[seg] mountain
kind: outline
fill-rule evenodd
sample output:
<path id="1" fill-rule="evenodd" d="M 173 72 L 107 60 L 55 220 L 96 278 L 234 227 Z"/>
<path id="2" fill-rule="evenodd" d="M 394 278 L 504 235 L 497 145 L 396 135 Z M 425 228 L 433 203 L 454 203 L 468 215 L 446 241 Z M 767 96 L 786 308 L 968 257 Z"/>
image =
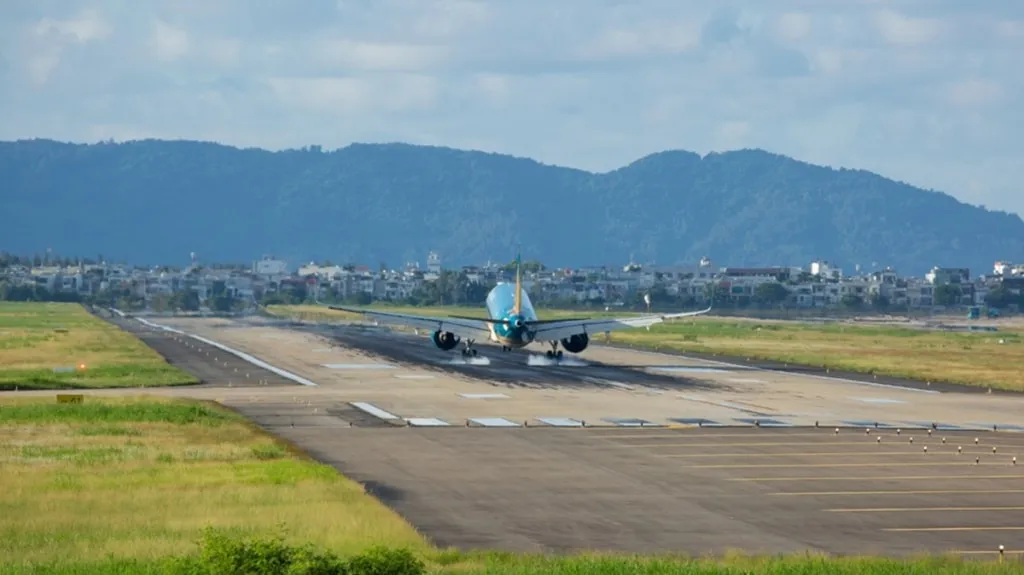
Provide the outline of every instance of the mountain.
<path id="1" fill-rule="evenodd" d="M 329 153 L 317 147 L 274 152 L 201 142 L 145 140 L 122 143 L 74 144 L 42 139 L 0 143 L 0 249 L 29 255 L 51 248 L 57 253 L 143 263 L 184 263 L 193 250 L 204 260 L 246 262 L 271 253 L 297 263 L 312 260 L 398 265 L 424 259 L 434 249 L 451 265 L 511 260 L 518 242 L 526 258 L 557 266 L 621 264 L 633 256 L 637 262 L 694 263 L 706 255 L 718 265 L 807 265 L 812 259 L 828 259 L 847 268 L 892 265 L 902 273 L 921 275 L 934 265 L 971 267 L 975 274 L 987 272 L 996 259 L 1024 260 L 1024 223 L 1019 216 L 964 204 L 946 194 L 923 190 L 865 171 L 819 167 L 756 149 L 700 155 L 682 151 L 655 153 L 610 173 L 596 174 L 499 154 L 402 144 L 355 144 Z"/>

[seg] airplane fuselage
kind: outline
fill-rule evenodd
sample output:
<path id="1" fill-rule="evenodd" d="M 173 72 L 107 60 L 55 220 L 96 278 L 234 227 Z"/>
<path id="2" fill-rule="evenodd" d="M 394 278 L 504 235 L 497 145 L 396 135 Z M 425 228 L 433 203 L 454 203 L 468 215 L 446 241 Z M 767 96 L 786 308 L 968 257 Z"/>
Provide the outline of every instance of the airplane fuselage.
<path id="1" fill-rule="evenodd" d="M 489 293 L 486 299 L 486 309 L 490 319 L 507 320 L 507 323 L 490 323 L 491 337 L 494 342 L 506 347 L 515 349 L 525 347 L 533 341 L 532 333 L 526 329 L 526 322 L 534 321 L 538 319 L 534 308 L 525 290 L 521 289 L 520 298 L 520 309 L 518 314 L 515 313 L 515 295 L 516 285 L 508 283 L 498 283 Z"/>

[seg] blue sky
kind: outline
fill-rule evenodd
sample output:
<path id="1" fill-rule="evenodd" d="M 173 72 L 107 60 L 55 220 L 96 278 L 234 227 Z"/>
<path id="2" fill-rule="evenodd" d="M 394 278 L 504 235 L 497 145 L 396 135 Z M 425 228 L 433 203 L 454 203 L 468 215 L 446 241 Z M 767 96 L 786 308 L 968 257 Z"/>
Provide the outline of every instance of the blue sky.
<path id="1" fill-rule="evenodd" d="M 1024 145 L 1019 132 L 1024 123 L 1024 3 L 1019 0 L 718 0 L 489 0 L 3 0 L 0 4 L 0 139 L 47 137 L 76 141 L 151 137 L 200 139 L 275 149 L 316 144 L 333 149 L 354 142 L 401 141 L 497 151 L 595 171 L 614 169 L 652 152 L 671 148 L 705 152 L 756 146 L 819 164 L 869 169 L 895 179 L 944 191 L 970 203 L 1024 214 Z"/>

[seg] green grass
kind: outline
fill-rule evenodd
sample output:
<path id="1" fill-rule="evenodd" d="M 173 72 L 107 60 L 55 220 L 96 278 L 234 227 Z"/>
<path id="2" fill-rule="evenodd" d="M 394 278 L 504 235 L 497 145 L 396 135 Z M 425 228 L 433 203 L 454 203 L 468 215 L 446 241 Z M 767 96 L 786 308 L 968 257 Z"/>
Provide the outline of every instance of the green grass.
<path id="1" fill-rule="evenodd" d="M 61 389 L 165 386 L 197 383 L 194 377 L 168 364 L 163 358 L 132 335 L 90 314 L 80 304 L 64 303 L 40 303 L 0 302 L 0 389 Z"/>
<path id="2" fill-rule="evenodd" d="M 1016 329 L 1002 329 L 997 332 L 949 332 L 901 327 L 857 325 L 848 323 L 823 324 L 806 322 L 716 318 L 706 316 L 656 325 L 649 329 L 622 330 L 611 333 L 610 343 L 667 351 L 709 353 L 728 357 L 751 358 L 927 381 L 952 383 L 1006 390 L 1024 391 L 1024 372 L 1018 368 L 1024 363 L 1024 333 Z M 358 315 L 312 306 L 272 306 L 268 311 L 273 314 L 317 320 L 356 319 Z M 391 307 L 377 304 L 378 309 L 425 315 L 466 315 L 482 317 L 485 312 L 480 308 L 448 307 Z M 581 316 L 579 311 L 542 309 L 537 312 L 543 320 Z M 602 312 L 582 315 L 596 317 L 624 314 L 620 312 Z"/>
<path id="3" fill-rule="evenodd" d="M 894 559 L 863 557 L 835 558 L 810 554 L 770 557 L 756 557 L 734 554 L 721 558 L 690 558 L 678 556 L 651 556 L 592 554 L 552 556 L 488 552 L 437 551 L 422 553 L 376 546 L 354 555 L 340 556 L 326 549 L 308 545 L 288 545 L 279 538 L 243 539 L 215 532 L 204 534 L 196 553 L 153 560 L 139 560 L 112 558 L 91 562 L 56 561 L 29 567 L 20 566 L 0 567 L 0 573 L 23 574 L 116 575 L 125 574 L 182 575 L 245 573 L 254 575 L 286 573 L 300 574 L 421 575 L 427 573 L 476 575 L 870 575 L 997 575 L 1021 573 L 1024 566 L 1019 560 L 1009 556 L 1005 561 L 971 560 L 943 556 Z"/>
<path id="4" fill-rule="evenodd" d="M 411 526 L 328 465 L 319 464 L 260 431 L 240 415 L 214 404 L 179 400 L 86 398 L 83 404 L 57 404 L 54 398 L 5 397 L 0 397 L 0 571 L 30 564 L 51 565 L 54 571 L 107 562 L 99 572 L 117 572 L 116 565 L 137 560 L 151 566 L 168 557 L 190 553 L 205 527 L 212 526 L 234 535 L 268 535 L 286 525 L 292 542 L 308 541 L 340 553 L 351 554 L 383 542 L 425 551 L 427 545 Z M 108 553 L 119 559 L 110 563 Z"/>

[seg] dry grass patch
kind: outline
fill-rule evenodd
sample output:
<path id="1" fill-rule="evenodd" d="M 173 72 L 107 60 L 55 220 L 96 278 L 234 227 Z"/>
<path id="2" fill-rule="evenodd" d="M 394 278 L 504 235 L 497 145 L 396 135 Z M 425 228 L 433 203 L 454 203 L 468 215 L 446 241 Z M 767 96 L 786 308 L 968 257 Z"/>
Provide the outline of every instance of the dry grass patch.
<path id="1" fill-rule="evenodd" d="M 53 399 L 0 401 L 0 563 L 49 562 L 67 556 L 79 561 L 99 560 L 110 554 L 123 558 L 155 558 L 191 552 L 206 526 L 257 534 L 275 532 L 282 523 L 295 541 L 309 541 L 341 553 L 357 552 L 376 543 L 423 548 L 427 545 L 410 525 L 330 467 L 296 456 L 284 445 L 251 427 L 245 419 L 216 405 L 180 401 L 99 399 L 90 397 L 82 405 L 55 404 Z"/>
<path id="2" fill-rule="evenodd" d="M 195 378 L 169 364 L 158 354 L 132 335 L 90 314 L 78 303 L 44 303 L 0 302 L 0 389 L 47 389 L 158 386 L 197 383 Z"/>
<path id="3" fill-rule="evenodd" d="M 737 321 L 712 318 L 697 319 L 654 326 L 651 330 L 620 331 L 612 334 L 612 342 L 652 348 L 722 354 L 728 356 L 747 357 L 937 382 L 947 382 L 1012 390 L 1024 390 L 1024 374 L 1018 367 L 1024 359 L 1024 339 L 1018 330 L 967 333 L 884 326 Z"/>

